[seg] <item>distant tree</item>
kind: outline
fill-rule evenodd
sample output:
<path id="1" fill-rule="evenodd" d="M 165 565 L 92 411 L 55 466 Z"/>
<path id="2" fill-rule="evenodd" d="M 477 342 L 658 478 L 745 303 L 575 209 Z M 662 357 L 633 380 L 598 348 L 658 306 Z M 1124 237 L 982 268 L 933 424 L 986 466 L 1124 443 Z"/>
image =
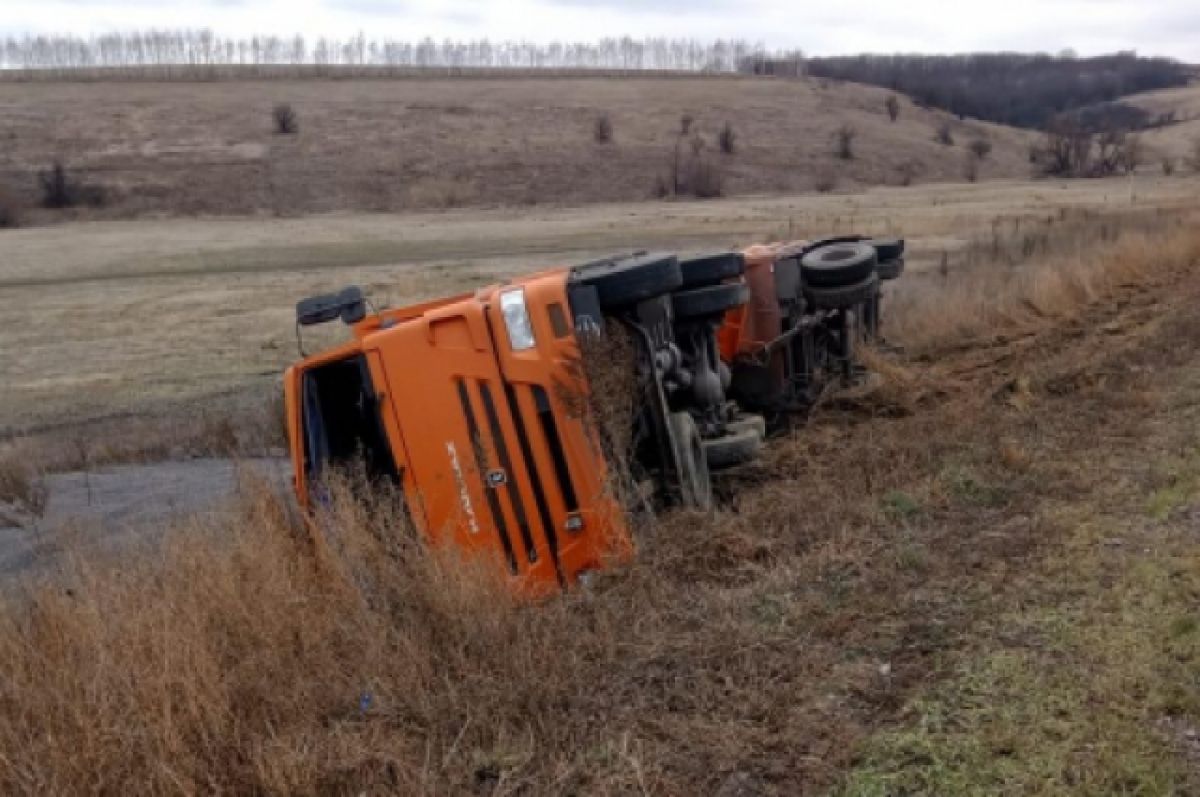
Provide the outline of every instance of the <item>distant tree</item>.
<path id="1" fill-rule="evenodd" d="M 819 193 L 829 193 L 836 189 L 838 184 L 838 176 L 836 171 L 832 169 L 827 169 L 820 172 L 816 177 L 814 181 L 814 188 Z"/>
<path id="2" fill-rule="evenodd" d="M 885 101 L 885 107 L 888 115 L 891 122 L 896 122 L 899 116 L 900 106 L 897 96 L 893 94 L 888 96 Z"/>
<path id="3" fill-rule="evenodd" d="M 1186 159 L 1187 164 L 1192 171 L 1200 173 L 1200 136 L 1192 139 L 1190 153 Z"/>
<path id="4" fill-rule="evenodd" d="M 840 126 L 834 133 L 835 153 L 838 158 L 844 160 L 850 160 L 854 158 L 854 142 L 857 136 L 857 129 L 852 125 L 847 123 Z"/>
<path id="5" fill-rule="evenodd" d="M 736 133 L 731 123 L 727 121 L 718 134 L 718 144 L 721 152 L 727 155 L 731 155 L 735 153 L 736 147 Z"/>
<path id="6" fill-rule="evenodd" d="M 690 133 L 695 118 L 689 113 L 684 113 L 680 118 L 679 135 L 687 137 Z"/>
<path id="7" fill-rule="evenodd" d="M 1175 160 L 1167 155 L 1161 158 L 1161 169 L 1164 176 L 1171 176 L 1175 173 L 1176 167 Z"/>
<path id="8" fill-rule="evenodd" d="M 936 129 L 934 138 L 937 142 L 947 146 L 953 146 L 955 142 L 950 121 L 942 121 Z"/>
<path id="9" fill-rule="evenodd" d="M 291 105 L 286 103 L 277 104 L 273 109 L 272 116 L 274 122 L 276 134 L 283 135 L 293 135 L 297 133 L 299 125 L 297 114 Z"/>
<path id="10" fill-rule="evenodd" d="M 807 59 L 806 72 L 814 78 L 844 80 L 878 86 L 895 93 L 908 95 L 919 105 L 944 109 L 957 115 L 1024 127 L 1043 128 L 1061 112 L 1113 101 L 1122 96 L 1144 91 L 1188 85 L 1191 69 L 1187 64 L 1164 58 L 1146 58 L 1128 52 L 1088 58 L 1067 58 L 1042 54 L 986 53 L 938 56 L 910 55 L 866 55 Z"/>
<path id="11" fill-rule="evenodd" d="M 1136 134 L 1127 134 L 1122 150 L 1118 157 L 1118 163 L 1122 171 L 1126 174 L 1130 174 L 1136 171 L 1138 167 L 1145 159 L 1144 147 L 1141 137 Z"/>
<path id="12" fill-rule="evenodd" d="M 86 184 L 70 174 L 61 161 L 55 161 L 50 168 L 37 173 L 42 196 L 41 203 L 45 209 L 64 209 L 84 205 L 92 207 L 101 207 L 107 203 L 108 195 L 101 186 Z"/>
<path id="13" fill-rule="evenodd" d="M 963 175 L 966 180 L 971 183 L 977 182 L 979 176 L 980 166 L 980 157 L 973 151 L 968 151 L 964 154 L 963 167 Z"/>
<path id="14" fill-rule="evenodd" d="M 608 143 L 612 140 L 613 134 L 613 128 L 611 120 L 607 113 L 601 113 L 595 119 L 593 125 L 593 137 L 595 142 L 602 144 Z"/>
<path id="15" fill-rule="evenodd" d="M 20 227 L 22 221 L 22 209 L 18 200 L 15 195 L 0 187 L 0 229 Z"/>
<path id="16" fill-rule="evenodd" d="M 969 150 L 976 159 L 980 161 L 984 160 L 988 157 L 992 150 L 993 145 L 987 138 L 979 137 L 971 141 L 968 146 Z"/>

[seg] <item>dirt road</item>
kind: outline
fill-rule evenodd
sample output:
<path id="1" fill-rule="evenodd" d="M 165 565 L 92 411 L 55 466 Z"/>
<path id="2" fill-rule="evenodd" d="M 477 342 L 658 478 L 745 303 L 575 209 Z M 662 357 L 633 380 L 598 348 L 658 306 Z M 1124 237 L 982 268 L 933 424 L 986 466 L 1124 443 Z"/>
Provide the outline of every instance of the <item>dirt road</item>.
<path id="1" fill-rule="evenodd" d="M 108 553 L 123 552 L 127 547 L 155 540 L 172 520 L 185 515 L 201 515 L 226 511 L 229 499 L 236 494 L 239 472 L 243 469 L 286 490 L 290 473 L 286 461 L 267 459 L 237 461 L 222 459 L 199 459 L 100 468 L 87 472 L 53 474 L 44 478 L 49 497 L 46 516 L 24 528 L 0 526 L 0 578 L 43 571 L 54 566 L 65 549 L 98 548 Z"/>

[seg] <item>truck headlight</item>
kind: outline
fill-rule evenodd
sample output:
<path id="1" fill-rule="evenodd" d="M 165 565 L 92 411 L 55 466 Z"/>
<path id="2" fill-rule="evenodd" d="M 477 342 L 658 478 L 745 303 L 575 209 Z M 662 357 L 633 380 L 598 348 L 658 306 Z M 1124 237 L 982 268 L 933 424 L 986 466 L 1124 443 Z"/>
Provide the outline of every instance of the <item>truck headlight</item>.
<path id="1" fill-rule="evenodd" d="M 500 307 L 505 324 L 511 348 L 515 351 L 523 351 L 534 347 L 536 342 L 526 304 L 523 289 L 516 289 L 502 292 L 500 296 Z"/>

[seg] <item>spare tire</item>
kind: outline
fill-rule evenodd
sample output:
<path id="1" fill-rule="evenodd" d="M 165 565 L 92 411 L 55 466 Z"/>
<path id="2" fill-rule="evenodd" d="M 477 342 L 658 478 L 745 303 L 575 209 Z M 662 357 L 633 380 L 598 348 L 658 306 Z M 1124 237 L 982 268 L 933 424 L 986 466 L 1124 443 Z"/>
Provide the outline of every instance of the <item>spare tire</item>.
<path id="1" fill-rule="evenodd" d="M 870 239 L 868 242 L 876 251 L 878 259 L 880 263 L 897 259 L 903 256 L 905 249 L 905 243 L 904 239 L 884 238 Z"/>
<path id="2" fill-rule="evenodd" d="M 678 259 L 674 255 L 659 253 L 649 253 L 626 257 L 601 260 L 575 267 L 571 273 L 574 281 L 594 287 L 601 309 L 616 309 L 630 306 L 644 300 L 676 290 L 683 284 Z"/>
<path id="3" fill-rule="evenodd" d="M 721 315 L 733 308 L 743 305 L 749 300 L 750 294 L 749 288 L 742 282 L 716 285 L 677 292 L 672 295 L 672 301 L 675 317 L 679 319 L 685 319 Z"/>
<path id="4" fill-rule="evenodd" d="M 744 273 L 745 267 L 744 257 L 739 253 L 730 252 L 687 259 L 680 262 L 684 288 L 700 287 L 717 284 L 740 276 Z"/>
<path id="5" fill-rule="evenodd" d="M 877 267 L 877 274 L 881 280 L 893 280 L 899 278 L 903 273 L 905 265 L 905 261 L 902 257 L 896 259 L 880 262 Z"/>
<path id="6" fill-rule="evenodd" d="M 806 287 L 825 288 L 838 288 L 858 284 L 874 275 L 878 260 L 875 249 L 867 243 L 840 243 L 821 247 L 805 255 L 799 263 L 803 282 Z"/>
<path id="7" fill-rule="evenodd" d="M 805 298 L 817 309 L 835 310 L 848 308 L 874 299 L 879 290 L 879 277 L 873 273 L 867 279 L 857 284 L 833 288 L 819 288 L 809 286 L 805 288 Z"/>

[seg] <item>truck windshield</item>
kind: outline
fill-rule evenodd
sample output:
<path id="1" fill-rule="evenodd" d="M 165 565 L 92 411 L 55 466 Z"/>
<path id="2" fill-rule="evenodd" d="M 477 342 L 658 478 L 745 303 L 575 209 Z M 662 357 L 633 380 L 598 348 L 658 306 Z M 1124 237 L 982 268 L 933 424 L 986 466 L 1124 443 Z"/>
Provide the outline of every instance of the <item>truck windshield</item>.
<path id="1" fill-rule="evenodd" d="M 309 369 L 303 376 L 303 421 L 306 477 L 311 482 L 320 478 L 330 466 L 352 470 L 360 466 L 369 480 L 387 479 L 399 484 L 399 475 L 382 425 L 377 396 L 365 358 L 360 355 Z"/>

